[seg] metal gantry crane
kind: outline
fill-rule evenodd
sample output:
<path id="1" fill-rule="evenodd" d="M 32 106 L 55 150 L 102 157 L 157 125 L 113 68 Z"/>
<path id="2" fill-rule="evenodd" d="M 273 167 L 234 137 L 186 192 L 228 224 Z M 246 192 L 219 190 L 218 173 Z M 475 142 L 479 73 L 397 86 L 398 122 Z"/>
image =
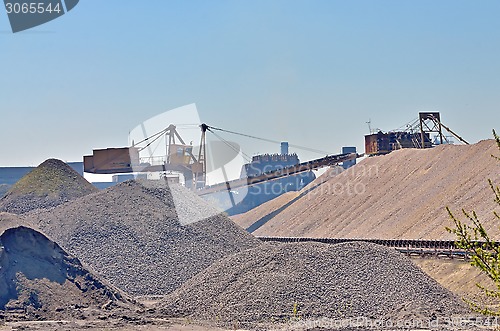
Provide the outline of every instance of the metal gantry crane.
<path id="1" fill-rule="evenodd" d="M 437 133 L 439 138 L 439 143 L 442 144 L 446 141 L 446 136 L 443 135 L 442 128 L 443 128 L 463 143 L 468 145 L 469 143 L 441 122 L 440 116 L 440 112 L 419 112 L 419 118 L 421 137 L 422 148 L 426 147 L 425 146 L 425 133 Z"/>
<path id="2" fill-rule="evenodd" d="M 109 174 L 143 172 L 162 172 L 175 171 L 183 174 L 186 187 L 195 188 L 205 187 L 206 178 L 206 134 L 207 126 L 203 124 L 200 126 L 202 133 L 198 153 L 195 154 L 192 144 L 187 144 L 180 135 L 175 125 L 171 124 L 165 129 L 134 144 L 130 147 L 101 149 L 93 150 L 93 155 L 88 156 L 84 156 L 84 171 L 89 173 L 100 174 Z M 165 138 L 166 144 L 166 154 L 164 158 L 157 159 L 151 155 L 141 159 L 139 154 L 161 138 Z"/>
<path id="3" fill-rule="evenodd" d="M 84 156 L 84 172 L 99 174 L 109 174 L 143 172 L 163 172 L 172 171 L 182 173 L 185 179 L 185 186 L 197 190 L 200 195 L 252 185 L 293 175 L 327 166 L 335 165 L 361 156 L 355 153 L 348 154 L 328 155 L 324 157 L 255 176 L 228 181 L 206 187 L 207 161 L 206 136 L 207 131 L 212 133 L 219 139 L 227 142 L 213 131 L 218 131 L 274 143 L 280 142 L 210 126 L 204 123 L 199 126 L 201 130 L 201 138 L 197 153 L 192 145 L 185 142 L 177 130 L 175 125 L 171 124 L 165 129 L 136 143 L 132 147 L 99 149 L 93 151 L 92 155 Z M 141 158 L 138 154 L 163 137 L 166 142 L 166 157 L 159 161 L 151 157 Z M 289 146 L 316 152 L 326 154 L 322 151 L 296 145 Z"/>

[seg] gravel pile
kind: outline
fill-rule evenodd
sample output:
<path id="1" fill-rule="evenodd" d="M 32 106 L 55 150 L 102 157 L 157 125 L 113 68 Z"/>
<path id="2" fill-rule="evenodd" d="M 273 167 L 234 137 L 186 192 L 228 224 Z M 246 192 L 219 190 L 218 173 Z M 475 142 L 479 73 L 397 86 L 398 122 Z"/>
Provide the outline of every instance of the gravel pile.
<path id="1" fill-rule="evenodd" d="M 268 220 L 265 224 L 252 233 L 258 236 L 294 236 L 392 239 L 396 238 L 417 239 L 456 239 L 444 229 L 454 225 L 444 207 L 449 206 L 460 217 L 462 209 L 475 210 L 490 234 L 500 238 L 500 229 L 492 211 L 496 206 L 493 201 L 494 195 L 488 183 L 488 178 L 498 185 L 500 181 L 500 162 L 491 157 L 500 153 L 494 140 L 486 140 L 472 145 L 443 145 L 430 149 L 406 149 L 394 151 L 387 155 L 367 158 L 351 168 L 334 177 L 330 178 L 315 189 L 290 204 L 285 201 L 263 205 L 240 216 L 234 218 L 236 222 L 246 227 L 262 219 Z M 320 177 L 309 185 L 316 185 L 322 178 Z"/>
<path id="2" fill-rule="evenodd" d="M 0 231 L 2 231 L 10 227 L 16 227 L 14 226 L 25 225 L 29 223 L 23 221 L 19 215 L 4 212 L 0 212 Z"/>
<path id="3" fill-rule="evenodd" d="M 85 318 L 118 309 L 129 309 L 134 307 L 134 303 L 112 287 L 108 285 L 82 267 L 78 259 L 69 255 L 55 243 L 36 230 L 24 226 L 10 227 L 7 220 L 3 218 L 0 224 L 0 320 L 41 320 L 54 319 Z"/>
<path id="4" fill-rule="evenodd" d="M 45 161 L 36 168 L 22 178 L 15 184 L 10 189 L 0 200 L 0 211 L 8 212 L 18 214 L 23 214 L 36 209 L 43 209 L 50 208 L 97 191 L 97 189 L 73 169 L 65 163 L 56 159 L 50 159 Z"/>
<path id="5" fill-rule="evenodd" d="M 334 245 L 314 243 L 269 244 L 230 256 L 214 264 L 188 281 L 180 288 L 165 298 L 159 305 L 159 309 L 168 316 L 185 317 L 228 323 L 263 322 L 290 320 L 292 318 L 308 319 L 321 318 L 342 319 L 352 317 L 380 318 L 431 319 L 437 316 L 449 316 L 469 311 L 458 298 L 424 273 L 407 258 L 396 251 L 370 243 L 351 242 Z"/>
<path id="6" fill-rule="evenodd" d="M 216 261 L 226 256 L 262 244 L 255 238 L 236 225 L 225 215 L 220 214 L 192 192 L 178 185 L 166 186 L 165 182 L 143 181 L 128 181 L 107 189 L 67 203 L 48 211 L 37 211 L 29 214 L 29 221 L 57 242 L 65 249 L 101 275 L 112 284 L 133 295 L 162 295 L 172 292 L 187 280 Z M 178 214 L 182 214 L 183 222 L 179 221 Z M 202 221 L 188 223 L 187 219 Z"/>

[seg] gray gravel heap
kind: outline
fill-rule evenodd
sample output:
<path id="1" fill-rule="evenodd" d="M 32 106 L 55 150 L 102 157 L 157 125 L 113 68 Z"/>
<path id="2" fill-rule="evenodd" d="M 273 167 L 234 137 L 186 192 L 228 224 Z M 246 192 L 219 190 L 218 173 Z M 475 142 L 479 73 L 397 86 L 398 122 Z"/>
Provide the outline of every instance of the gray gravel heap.
<path id="1" fill-rule="evenodd" d="M 159 305 L 159 310 L 168 316 L 183 317 L 230 323 L 283 321 L 293 319 L 311 319 L 324 318 L 339 319 L 363 317 L 379 319 L 384 317 L 388 319 L 401 318 L 433 318 L 468 312 L 462 301 L 425 274 L 407 258 L 394 250 L 373 244 L 360 242 L 350 242 L 334 245 L 314 243 L 268 244 L 230 256 L 214 264 L 188 281 L 180 288 L 165 298 Z"/>
<path id="2" fill-rule="evenodd" d="M 102 310 L 110 311 L 116 308 L 123 308 L 127 310 L 134 307 L 133 301 L 124 296 L 117 290 L 102 281 L 83 267 L 79 260 L 63 251 L 58 245 L 39 232 L 25 226 L 8 227 L 2 222 L 0 226 L 0 318 L 36 320 L 53 319 L 84 318 L 94 314 L 102 314 Z"/>
<path id="3" fill-rule="evenodd" d="M 261 244 L 260 241 L 236 225 L 226 215 L 218 214 L 205 202 L 189 190 L 176 185 L 169 188 L 164 182 L 142 181 L 128 181 L 118 185 L 67 203 L 48 211 L 37 211 L 29 215 L 29 221 L 101 275 L 112 284 L 133 295 L 162 295 L 172 292 L 187 280 L 216 261 L 226 256 Z M 191 224 L 183 225 L 178 221 L 176 208 L 181 209 L 184 216 L 202 220 Z M 215 215 L 203 220 L 203 215 Z M 172 192 L 177 202 L 174 206 Z"/>
<path id="4" fill-rule="evenodd" d="M 23 214 L 36 209 L 45 209 L 54 207 L 66 202 L 86 195 L 98 191 L 95 187 L 87 181 L 78 173 L 64 162 L 56 159 L 48 159 L 23 177 L 15 184 L 8 191 L 0 200 L 0 212 L 8 212 L 18 214 Z"/>
<path id="5" fill-rule="evenodd" d="M 22 225 L 28 225 L 29 227 L 29 223 L 23 221 L 20 215 L 12 214 L 13 213 L 0 212 L 0 232 L 3 232 L 5 229 Z"/>

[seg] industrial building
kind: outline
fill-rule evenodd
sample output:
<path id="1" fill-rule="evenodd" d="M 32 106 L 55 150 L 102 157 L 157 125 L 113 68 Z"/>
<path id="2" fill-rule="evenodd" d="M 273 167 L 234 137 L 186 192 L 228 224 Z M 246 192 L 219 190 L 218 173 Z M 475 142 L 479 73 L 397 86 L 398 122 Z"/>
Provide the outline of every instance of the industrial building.
<path id="1" fill-rule="evenodd" d="M 387 132 L 377 131 L 365 136 L 365 154 L 369 156 L 386 154 L 392 151 L 404 148 L 431 148 L 440 144 L 447 144 L 452 143 L 451 136 L 447 136 L 443 134 L 443 129 L 447 131 L 454 137 L 466 144 L 468 144 L 466 141 L 441 122 L 440 112 L 420 112 L 417 120 L 407 125 L 406 131 L 398 130 Z"/>

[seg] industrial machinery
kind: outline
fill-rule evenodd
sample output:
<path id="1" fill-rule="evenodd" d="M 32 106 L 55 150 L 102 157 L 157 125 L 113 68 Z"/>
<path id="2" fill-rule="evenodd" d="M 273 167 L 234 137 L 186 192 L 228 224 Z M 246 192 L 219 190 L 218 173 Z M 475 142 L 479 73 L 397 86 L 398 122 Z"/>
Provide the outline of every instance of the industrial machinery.
<path id="1" fill-rule="evenodd" d="M 135 172 L 168 172 L 175 171 L 183 174 L 186 187 L 197 188 L 205 187 L 206 175 L 206 155 L 205 134 L 208 127 L 204 123 L 200 127 L 202 132 L 200 144 L 196 154 L 191 144 L 186 144 L 176 129 L 175 125 L 171 124 L 165 129 L 137 143 L 130 147 L 101 149 L 93 150 L 93 154 L 88 156 L 84 156 L 84 171 L 89 173 L 100 174 L 132 173 Z M 153 143 L 163 137 L 165 137 L 166 142 L 166 156 L 159 160 L 150 157 L 141 159 L 139 153 L 147 148 Z"/>
<path id="2" fill-rule="evenodd" d="M 89 173 L 100 174 L 159 172 L 177 172 L 183 174 L 185 181 L 185 186 L 196 191 L 198 195 L 208 198 L 211 197 L 226 205 L 225 209 L 231 213 L 242 212 L 252 208 L 285 192 L 299 190 L 316 178 L 312 170 L 343 163 L 345 167 L 355 164 L 356 157 L 360 157 L 352 147 L 346 153 L 335 155 L 330 155 L 310 161 L 301 163 L 297 155 L 288 153 L 288 143 L 275 141 L 213 127 L 206 124 L 200 124 L 201 138 L 199 145 L 186 144 L 177 130 L 176 126 L 171 124 L 167 128 L 128 147 L 100 149 L 94 150 L 92 155 L 84 156 L 84 171 Z M 222 132 L 275 143 L 281 143 L 281 154 L 267 154 L 254 156 L 249 163 L 242 165 L 240 178 L 233 180 L 226 180 L 214 185 L 206 185 L 207 167 L 207 158 L 206 135 L 207 131 L 211 133 L 218 139 L 230 147 L 235 148 L 232 144 L 220 136 L 217 132 Z M 165 156 L 159 159 L 155 157 L 140 157 L 140 153 L 163 137 L 167 148 Z M 327 153 L 295 145 L 289 145 L 294 147 L 325 154 Z M 243 200 L 236 202 L 235 195 L 244 196 Z"/>
<path id="3" fill-rule="evenodd" d="M 430 148 L 440 144 L 451 143 L 450 137 L 443 134 L 443 128 L 464 144 L 468 144 L 465 140 L 441 122 L 440 112 L 420 112 L 418 119 L 406 125 L 406 130 L 396 130 L 385 133 L 379 130 L 379 131 L 365 136 L 365 154 L 370 156 L 386 154 L 394 150 L 405 148 Z M 434 140 L 431 134 L 435 135 Z"/>

